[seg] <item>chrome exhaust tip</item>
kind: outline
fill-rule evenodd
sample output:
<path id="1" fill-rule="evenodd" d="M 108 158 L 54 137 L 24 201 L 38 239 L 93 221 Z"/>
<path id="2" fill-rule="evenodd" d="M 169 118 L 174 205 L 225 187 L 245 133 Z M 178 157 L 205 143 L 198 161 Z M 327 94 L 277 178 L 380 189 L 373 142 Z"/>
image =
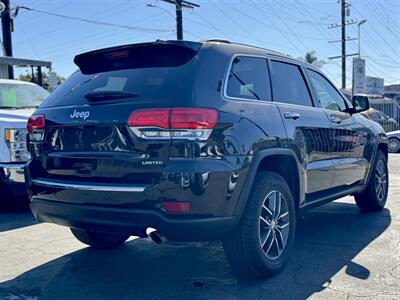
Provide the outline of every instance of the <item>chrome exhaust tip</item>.
<path id="1" fill-rule="evenodd" d="M 166 240 L 166 238 L 159 233 L 158 232 L 156 229 L 150 227 L 146 229 L 146 233 L 149 238 L 150 236 L 150 238 L 153 242 L 157 244 L 161 244 L 165 242 Z"/>

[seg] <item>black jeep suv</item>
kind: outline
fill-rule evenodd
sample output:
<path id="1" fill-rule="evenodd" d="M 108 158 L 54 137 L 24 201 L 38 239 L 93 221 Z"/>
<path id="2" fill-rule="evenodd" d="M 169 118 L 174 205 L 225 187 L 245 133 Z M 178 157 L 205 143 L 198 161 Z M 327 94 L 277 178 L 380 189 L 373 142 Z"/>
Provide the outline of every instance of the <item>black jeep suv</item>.
<path id="1" fill-rule="evenodd" d="M 191 241 L 222 240 L 226 255 L 234 270 L 241 275 L 263 277 L 275 274 L 286 262 L 294 242 L 296 219 L 301 210 L 351 194 L 362 211 L 379 211 L 385 204 L 388 192 L 387 146 L 385 133 L 379 125 L 357 113 L 369 108 L 368 100 L 357 97 L 350 103 L 318 69 L 306 63 L 272 51 L 221 40 L 210 40 L 204 42 L 174 41 L 160 41 L 107 48 L 78 55 L 74 61 L 80 69 L 46 99 L 30 119 L 28 125 L 31 159 L 26 167 L 26 178 L 32 211 L 38 220 L 67 226 L 81 242 L 100 248 L 113 248 L 121 245 L 132 235 L 146 238 L 150 233 L 154 240 Z"/>

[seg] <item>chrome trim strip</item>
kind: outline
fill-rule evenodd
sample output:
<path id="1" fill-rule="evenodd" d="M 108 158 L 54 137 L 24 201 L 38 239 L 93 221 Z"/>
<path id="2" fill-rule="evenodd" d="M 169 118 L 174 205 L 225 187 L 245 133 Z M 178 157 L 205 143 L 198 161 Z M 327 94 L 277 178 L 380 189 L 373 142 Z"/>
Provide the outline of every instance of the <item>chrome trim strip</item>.
<path id="1" fill-rule="evenodd" d="M 131 131 L 135 134 L 136 137 L 146 140 L 161 140 L 165 141 L 172 140 L 180 140 L 199 141 L 203 141 L 207 140 L 210 136 L 213 130 L 214 129 L 166 129 L 155 127 L 136 127 L 130 126 Z M 163 131 L 168 135 L 160 137 L 145 136 L 142 131 L 142 130 L 146 130 L 144 129 L 152 129 L 156 130 Z M 202 131 L 203 134 L 200 136 L 194 136 L 190 137 L 186 136 L 173 136 L 172 134 L 175 130 L 175 132 L 184 131 L 189 131 L 191 132 Z"/>
<path id="2" fill-rule="evenodd" d="M 31 181 L 35 184 L 41 186 L 60 188 L 69 189 L 83 190 L 90 191 L 96 191 L 119 192 L 142 192 L 146 189 L 147 185 L 125 186 L 114 186 L 108 185 L 88 184 L 84 184 L 68 183 L 58 182 L 46 180 L 35 179 Z"/>

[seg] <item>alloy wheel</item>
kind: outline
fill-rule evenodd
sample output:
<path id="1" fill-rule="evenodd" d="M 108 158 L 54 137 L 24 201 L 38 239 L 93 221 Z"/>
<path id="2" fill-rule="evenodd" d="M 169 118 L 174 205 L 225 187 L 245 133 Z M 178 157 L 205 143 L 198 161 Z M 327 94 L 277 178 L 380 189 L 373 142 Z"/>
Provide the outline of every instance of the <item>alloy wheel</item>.
<path id="1" fill-rule="evenodd" d="M 399 140 L 395 138 L 390 138 L 388 141 L 388 148 L 389 152 L 394 153 L 396 153 L 400 151 L 400 140 Z"/>
<path id="2" fill-rule="evenodd" d="M 289 212 L 287 200 L 281 192 L 277 190 L 272 190 L 265 198 L 262 205 L 259 220 L 259 235 L 261 247 L 264 253 L 268 258 L 273 260 L 279 258 L 282 254 L 287 244 L 289 235 Z"/>
<path id="3" fill-rule="evenodd" d="M 376 195 L 379 201 L 383 201 L 386 195 L 387 189 L 387 172 L 384 161 L 380 159 L 377 163 L 376 167 L 375 178 L 375 187 Z"/>

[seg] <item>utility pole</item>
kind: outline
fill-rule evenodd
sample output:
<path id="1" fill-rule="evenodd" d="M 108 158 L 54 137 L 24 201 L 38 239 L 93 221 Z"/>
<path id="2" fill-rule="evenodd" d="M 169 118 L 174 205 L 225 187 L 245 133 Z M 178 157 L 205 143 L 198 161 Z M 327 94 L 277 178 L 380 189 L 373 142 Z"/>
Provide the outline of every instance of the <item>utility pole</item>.
<path id="1" fill-rule="evenodd" d="M 346 54 L 346 41 L 356 40 L 355 39 L 346 37 L 346 26 L 359 23 L 357 20 L 351 20 L 347 21 L 345 17 L 350 15 L 350 4 L 345 0 L 339 0 L 341 7 L 341 24 L 332 24 L 327 28 L 329 29 L 341 27 L 341 41 L 329 41 L 332 42 L 341 42 L 342 45 L 341 50 L 341 56 L 330 57 L 329 59 L 341 58 L 342 62 L 341 64 L 342 72 L 342 89 L 346 89 L 346 58 L 350 56 L 357 56 L 359 53 Z"/>
<path id="2" fill-rule="evenodd" d="M 10 1 L 8 0 L 2 0 L 0 1 L 4 3 L 5 8 L 1 15 L 2 31 L 3 42 L 4 52 L 5 56 L 9 56 L 11 57 L 13 56 L 12 49 L 12 39 L 11 35 L 12 31 L 12 20 L 10 14 Z M 13 66 L 9 65 L 8 68 L 8 75 L 9 79 L 13 79 L 14 77 Z"/>
<path id="3" fill-rule="evenodd" d="M 342 89 L 346 89 L 346 25 L 346 0 L 341 0 L 341 29 L 342 49 Z"/>
<path id="4" fill-rule="evenodd" d="M 183 33 L 182 14 L 182 0 L 177 0 L 175 1 L 176 5 L 176 20 L 177 36 L 177 40 L 183 40 Z"/>
<path id="5" fill-rule="evenodd" d="M 176 8 L 176 24 L 177 40 L 183 40 L 183 22 L 182 9 L 185 8 L 189 8 L 193 9 L 199 7 L 200 7 L 200 5 L 190 2 L 183 0 L 161 0 L 164 2 L 171 3 L 169 4 L 174 4 Z"/>

